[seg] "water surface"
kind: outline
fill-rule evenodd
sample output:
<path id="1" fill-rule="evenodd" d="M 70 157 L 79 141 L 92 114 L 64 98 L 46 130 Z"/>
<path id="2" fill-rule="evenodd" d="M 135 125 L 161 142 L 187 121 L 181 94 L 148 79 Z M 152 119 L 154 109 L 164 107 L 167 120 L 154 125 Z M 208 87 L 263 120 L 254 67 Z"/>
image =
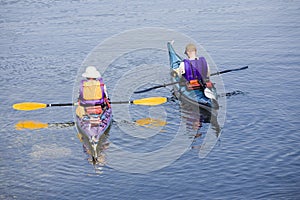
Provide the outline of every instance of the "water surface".
<path id="1" fill-rule="evenodd" d="M 266 2 L 258 1 L 193 1 L 185 4 L 181 1 L 152 2 L 148 1 L 66 1 L 48 1 L 41 3 L 34 1 L 0 1 L 0 34 L 1 106 L 1 174 L 0 199 L 201 199 L 299 199 L 300 166 L 299 137 L 299 49 L 300 38 L 299 15 L 300 5 L 298 1 L 286 1 L 274 0 Z M 132 174 L 104 166 L 101 174 L 97 174 L 88 160 L 88 156 L 83 150 L 74 127 L 64 128 L 51 128 L 35 130 L 17 130 L 13 127 L 20 120 L 33 120 L 45 123 L 68 122 L 73 120 L 72 108 L 66 107 L 43 109 L 31 112 L 16 111 L 11 108 L 12 104 L 24 101 L 34 101 L 48 103 L 58 103 L 71 102 L 73 89 L 79 67 L 90 51 L 101 42 L 113 35 L 132 28 L 157 27 L 171 29 L 187 35 L 205 47 L 220 70 L 250 65 L 248 70 L 223 75 L 226 91 L 242 90 L 245 95 L 236 95 L 227 99 L 227 114 L 220 141 L 206 159 L 198 159 L 198 148 L 186 151 L 179 159 L 164 168 L 145 174 Z M 168 118 L 168 131 L 156 136 L 155 142 L 149 144 L 142 140 L 136 140 L 126 135 L 119 129 L 123 121 L 118 121 L 113 124 L 109 138 L 117 142 L 123 141 L 124 148 L 141 152 L 146 151 L 151 147 L 158 148 L 166 144 L 177 121 L 178 103 L 166 104 L 166 109 L 174 113 L 174 118 Z M 146 59 L 132 59 L 126 56 L 116 61 L 123 63 L 120 73 L 126 72 L 128 65 L 141 66 Z M 143 114 L 141 107 L 131 107 L 132 117 L 148 117 L 149 110 Z M 148 95 L 171 96 L 171 87 L 150 92 Z M 118 77 L 112 76 L 115 72 L 111 71 L 105 78 L 108 88 L 112 86 Z M 157 55 L 146 58 L 147 62 L 159 60 L 168 63 L 167 57 Z M 170 79 L 162 73 L 162 82 L 166 82 Z M 193 145 L 202 145 L 200 140 Z M 131 87 L 124 84 L 124 90 Z"/>

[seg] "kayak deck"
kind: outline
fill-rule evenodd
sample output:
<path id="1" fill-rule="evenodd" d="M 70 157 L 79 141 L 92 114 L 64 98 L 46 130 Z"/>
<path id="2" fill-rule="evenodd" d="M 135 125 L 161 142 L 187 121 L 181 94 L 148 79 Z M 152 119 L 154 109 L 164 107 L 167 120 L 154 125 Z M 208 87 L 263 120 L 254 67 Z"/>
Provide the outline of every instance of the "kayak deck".
<path id="1" fill-rule="evenodd" d="M 91 118 L 86 116 L 79 118 L 77 115 L 77 126 L 82 133 L 91 138 L 98 140 L 103 133 L 107 130 L 111 123 L 112 119 L 112 110 L 110 107 L 109 109 L 105 110 L 103 115 L 102 116 L 98 115 L 92 115 Z M 99 118 L 101 117 L 102 119 Z"/>
<path id="2" fill-rule="evenodd" d="M 107 108 L 109 109 L 105 109 L 103 114 L 99 115 L 84 116 L 81 118 L 77 116 L 76 117 L 76 126 L 78 131 L 82 138 L 81 138 L 83 143 L 85 147 L 89 149 L 91 153 L 93 158 L 97 158 L 99 150 L 102 147 L 99 147 L 103 137 L 105 137 L 104 135 L 109 132 L 110 127 L 112 123 L 112 108 Z"/>

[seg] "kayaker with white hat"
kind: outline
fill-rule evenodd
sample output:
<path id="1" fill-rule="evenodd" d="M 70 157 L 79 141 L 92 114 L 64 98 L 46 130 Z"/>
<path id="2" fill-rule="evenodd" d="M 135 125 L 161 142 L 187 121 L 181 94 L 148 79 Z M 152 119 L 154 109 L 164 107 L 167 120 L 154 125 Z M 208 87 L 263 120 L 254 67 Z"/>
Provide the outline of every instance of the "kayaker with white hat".
<path id="1" fill-rule="evenodd" d="M 77 115 L 83 115 L 83 107 L 85 108 L 84 110 L 86 114 L 100 114 L 102 113 L 102 109 L 106 106 L 110 106 L 107 91 L 106 86 L 104 83 L 100 73 L 94 66 L 88 66 L 82 76 L 86 78 L 85 80 L 82 80 L 80 85 L 78 103 L 79 105 L 76 111 Z"/>

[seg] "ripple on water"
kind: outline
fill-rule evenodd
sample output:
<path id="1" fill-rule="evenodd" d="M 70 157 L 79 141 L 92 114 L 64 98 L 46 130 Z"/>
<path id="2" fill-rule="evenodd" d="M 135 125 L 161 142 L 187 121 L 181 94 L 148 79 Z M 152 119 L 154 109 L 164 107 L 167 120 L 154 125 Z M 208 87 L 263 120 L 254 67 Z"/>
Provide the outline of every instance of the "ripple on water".
<path id="1" fill-rule="evenodd" d="M 66 157 L 70 156 L 72 152 L 71 149 L 63 147 L 59 147 L 58 145 L 54 144 L 47 144 L 39 145 L 41 144 L 37 144 L 32 147 L 32 152 L 30 153 L 30 157 L 34 159 L 39 159 L 37 160 L 44 159 L 54 159 Z"/>

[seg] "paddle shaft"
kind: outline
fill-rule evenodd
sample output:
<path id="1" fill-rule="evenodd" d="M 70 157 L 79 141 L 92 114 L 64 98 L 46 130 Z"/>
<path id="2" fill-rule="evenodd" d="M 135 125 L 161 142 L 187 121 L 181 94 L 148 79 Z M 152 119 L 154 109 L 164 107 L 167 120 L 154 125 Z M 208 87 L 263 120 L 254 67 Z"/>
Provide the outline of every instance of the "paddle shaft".
<path id="1" fill-rule="evenodd" d="M 235 71 L 243 70 L 248 68 L 248 66 L 244 66 L 246 67 L 243 67 L 235 69 L 231 69 L 218 72 L 214 73 L 213 72 L 210 76 L 218 75 L 230 72 Z"/>
<path id="2" fill-rule="evenodd" d="M 146 89 L 138 91 L 133 92 L 135 93 L 142 93 L 150 91 L 156 89 L 172 85 L 177 84 L 183 82 L 181 81 L 177 81 L 175 82 L 169 83 L 156 86 Z M 222 74 L 230 72 L 235 71 L 243 70 L 248 68 L 248 66 L 246 66 L 244 67 L 235 69 L 231 69 L 218 72 L 210 74 L 210 76 L 213 76 Z"/>
<path id="3" fill-rule="evenodd" d="M 64 106 L 73 106 L 77 104 L 71 103 L 62 103 L 60 104 L 47 104 L 47 107 Z M 110 104 L 132 104 L 135 102 L 133 101 L 118 101 L 114 102 L 110 102 Z"/>
<path id="4" fill-rule="evenodd" d="M 60 104 L 47 104 L 47 107 L 64 106 L 72 106 L 77 104 L 71 103 L 62 103 Z M 109 102 L 112 104 L 131 104 L 134 102 L 132 101 L 120 101 L 116 102 Z"/>
<path id="5" fill-rule="evenodd" d="M 151 90 L 160 88 L 176 84 L 183 82 L 181 81 L 178 81 L 174 82 L 161 85 L 156 86 L 146 89 L 138 91 L 133 92 L 135 93 L 143 93 Z"/>
<path id="6" fill-rule="evenodd" d="M 131 104 L 134 102 L 132 101 L 120 101 L 116 102 L 111 102 L 111 104 Z"/>
<path id="7" fill-rule="evenodd" d="M 150 98 L 139 99 L 128 101 L 122 101 L 110 102 L 110 104 L 140 104 L 136 102 L 139 101 L 147 101 L 147 99 L 151 100 L 149 101 L 153 100 L 154 101 L 158 99 L 156 98 L 159 98 L 159 101 L 161 101 L 161 99 L 165 99 L 165 97 L 150 97 Z M 61 104 L 47 104 L 47 107 L 60 106 L 68 106 L 79 105 L 76 103 L 63 103 Z M 169 85 L 173 84 L 175 83 L 172 83 Z"/>
<path id="8" fill-rule="evenodd" d="M 59 104 L 47 104 L 46 108 L 47 107 L 51 107 L 60 106 L 72 106 L 77 104 L 73 103 L 61 103 Z"/>
<path id="9" fill-rule="evenodd" d="M 46 107 L 50 107 L 61 106 L 73 106 L 78 104 L 75 103 L 54 103 L 50 104 L 47 104 Z M 133 104 L 133 101 L 113 101 L 115 102 L 110 102 L 110 104 Z M 169 85 L 175 84 L 173 83 Z"/>

